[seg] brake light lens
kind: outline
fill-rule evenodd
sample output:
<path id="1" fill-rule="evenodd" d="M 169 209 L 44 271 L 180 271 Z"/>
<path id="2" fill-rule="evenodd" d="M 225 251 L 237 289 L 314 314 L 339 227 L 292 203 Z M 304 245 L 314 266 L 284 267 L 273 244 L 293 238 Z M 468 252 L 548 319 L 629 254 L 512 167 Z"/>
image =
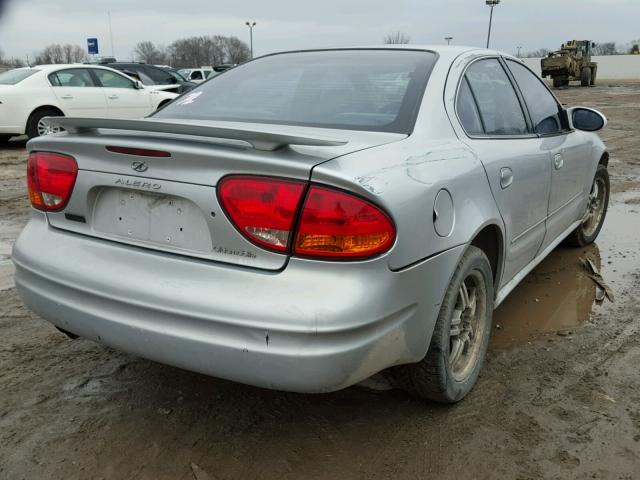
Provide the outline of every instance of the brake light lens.
<path id="1" fill-rule="evenodd" d="M 138 148 L 129 147 L 113 146 L 106 146 L 105 149 L 111 152 L 116 153 L 127 155 L 160 158 L 164 158 L 171 157 L 170 152 L 157 150 Z"/>
<path id="2" fill-rule="evenodd" d="M 71 195 L 76 180 L 78 168 L 77 163 L 73 157 L 56 153 L 42 152 L 34 152 L 29 155 L 27 166 L 27 176 L 29 195 L 32 206 L 38 210 L 54 212 L 65 208 Z"/>
<path id="3" fill-rule="evenodd" d="M 319 186 L 312 186 L 308 192 L 294 242 L 293 253 L 299 256 L 353 259 L 358 259 L 374 256 L 387 251 L 395 242 L 395 228 L 390 218 L 381 210 L 370 202 L 345 192 Z"/>
<path id="4" fill-rule="evenodd" d="M 288 252 L 289 244 L 296 215 L 306 183 L 301 181 L 253 176 L 231 176 L 223 179 L 218 186 L 219 199 L 228 216 L 241 233 L 255 243 L 267 249 L 279 252 Z"/>

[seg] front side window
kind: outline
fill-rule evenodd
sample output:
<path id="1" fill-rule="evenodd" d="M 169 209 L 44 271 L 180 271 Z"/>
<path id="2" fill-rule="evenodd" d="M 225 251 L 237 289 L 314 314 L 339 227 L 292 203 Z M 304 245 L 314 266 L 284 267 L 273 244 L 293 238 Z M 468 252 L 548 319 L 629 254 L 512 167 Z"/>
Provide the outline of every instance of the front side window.
<path id="1" fill-rule="evenodd" d="M 437 55 L 428 51 L 360 49 L 299 52 L 267 56 L 239 66 L 211 79 L 157 113 L 156 117 L 246 122 L 404 133 L 411 133 L 429 75 L 437 59 Z"/>
<path id="2" fill-rule="evenodd" d="M 95 83 L 90 73 L 87 69 L 71 69 L 61 70 L 50 74 L 49 79 L 52 86 L 57 87 L 96 87 Z"/>
<path id="3" fill-rule="evenodd" d="M 492 58 L 475 62 L 467 70 L 465 75 L 477 104 L 478 109 L 481 116 L 485 134 L 495 136 L 524 135 L 528 133 L 527 125 L 524 114 L 516 93 L 508 77 L 499 60 Z"/>
<path id="4" fill-rule="evenodd" d="M 99 81 L 102 86 L 108 88 L 134 88 L 133 82 L 127 78 L 114 72 L 107 70 L 99 69 L 95 69 L 94 72 L 98 78 Z"/>
<path id="5" fill-rule="evenodd" d="M 508 59 L 507 63 L 519 87 L 529 111 L 534 128 L 535 133 L 544 135 L 561 133 L 563 129 L 560 116 L 561 108 L 557 101 L 544 85 L 540 79 L 522 64 Z"/>

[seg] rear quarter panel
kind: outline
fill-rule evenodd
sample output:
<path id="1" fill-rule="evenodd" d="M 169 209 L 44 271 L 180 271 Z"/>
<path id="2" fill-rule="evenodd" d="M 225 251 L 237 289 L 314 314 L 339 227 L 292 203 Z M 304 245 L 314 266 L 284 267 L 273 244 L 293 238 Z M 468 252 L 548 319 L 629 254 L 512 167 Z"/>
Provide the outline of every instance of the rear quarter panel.
<path id="1" fill-rule="evenodd" d="M 396 244 L 388 255 L 389 269 L 399 270 L 445 250 L 470 242 L 483 227 L 489 224 L 497 224 L 502 230 L 502 223 L 489 187 L 484 169 L 480 161 L 467 146 L 453 138 L 445 140 L 422 142 L 416 136 L 404 141 L 356 153 L 325 163 L 313 169 L 312 180 L 350 190 L 372 201 L 386 210 L 396 223 L 397 235 Z M 434 205 L 437 193 L 444 189 L 452 195 L 454 211 L 454 224 L 452 232 L 445 237 L 439 235 L 434 228 Z"/>

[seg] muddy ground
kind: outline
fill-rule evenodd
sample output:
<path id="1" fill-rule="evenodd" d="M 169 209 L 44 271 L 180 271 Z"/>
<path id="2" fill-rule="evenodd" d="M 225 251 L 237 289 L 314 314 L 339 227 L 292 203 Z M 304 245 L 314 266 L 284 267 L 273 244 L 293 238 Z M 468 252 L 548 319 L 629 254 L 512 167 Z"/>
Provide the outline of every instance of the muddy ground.
<path id="1" fill-rule="evenodd" d="M 70 341 L 23 307 L 11 285 L 10 245 L 29 216 L 25 191 L 23 142 L 0 151 L 0 479 L 64 478 L 167 479 L 395 478 L 549 479 L 584 478 L 621 479 L 640 478 L 640 254 L 640 83 L 621 83 L 586 89 L 572 88 L 557 92 L 565 103 L 594 106 L 607 113 L 611 125 L 601 134 L 611 149 L 612 198 L 609 217 L 597 245 L 583 251 L 560 248 L 538 267 L 497 311 L 490 355 L 478 385 L 466 401 L 450 408 L 426 403 L 396 391 L 376 392 L 357 387 L 333 394 L 313 396 L 267 391 L 191 373 L 120 353 L 85 340 Z M 590 256 L 616 294 L 615 304 L 595 305 L 595 285 L 585 274 L 579 258 Z"/>

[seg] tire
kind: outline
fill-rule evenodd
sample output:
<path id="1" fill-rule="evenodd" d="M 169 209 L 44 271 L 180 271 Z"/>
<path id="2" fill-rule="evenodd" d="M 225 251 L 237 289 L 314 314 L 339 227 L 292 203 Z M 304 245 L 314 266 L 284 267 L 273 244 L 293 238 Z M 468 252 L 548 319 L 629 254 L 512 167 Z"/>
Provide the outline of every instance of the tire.
<path id="1" fill-rule="evenodd" d="M 41 125 L 39 126 L 40 121 L 45 117 L 53 117 L 62 116 L 58 111 L 50 109 L 44 109 L 42 110 L 38 110 L 32 113 L 28 120 L 27 125 L 26 133 L 29 139 L 37 137 L 43 134 Z M 50 133 L 55 133 L 56 131 L 60 131 L 60 129 L 51 129 Z"/>
<path id="2" fill-rule="evenodd" d="M 592 71 L 591 77 L 591 81 L 590 85 L 593 86 L 597 85 L 596 84 L 597 72 L 597 68 L 593 68 Z"/>
<path id="3" fill-rule="evenodd" d="M 585 87 L 589 86 L 591 83 L 591 68 L 589 67 L 584 67 L 581 72 L 581 84 L 584 88 Z"/>
<path id="4" fill-rule="evenodd" d="M 553 87 L 556 88 L 560 88 L 568 85 L 569 83 L 568 78 L 564 77 L 554 77 L 553 80 Z"/>
<path id="5" fill-rule="evenodd" d="M 598 165 L 594 180 L 590 194 L 586 214 L 582 224 L 578 227 L 569 235 L 565 241 L 567 245 L 581 248 L 591 244 L 595 241 L 604 223 L 608 208 L 610 192 L 610 181 L 607 168 L 603 165 Z"/>
<path id="6" fill-rule="evenodd" d="M 483 251 L 474 246 L 469 246 L 456 268 L 445 294 L 428 351 L 424 359 L 417 363 L 395 367 L 393 373 L 398 385 L 412 394 L 425 399 L 447 404 L 459 402 L 469 393 L 477 381 L 487 350 L 491 333 L 494 295 L 493 276 L 489 261 Z M 467 294 L 468 304 L 471 309 L 471 293 L 475 288 L 474 313 L 470 315 L 470 310 L 463 308 L 463 281 Z M 469 335 L 469 324 L 475 326 L 473 333 Z M 469 344 L 462 342 L 466 333 Z"/>
<path id="7" fill-rule="evenodd" d="M 0 135 L 0 145 L 2 144 L 6 144 L 12 137 L 12 135 L 6 135 L 2 134 L 4 135 Z"/>

